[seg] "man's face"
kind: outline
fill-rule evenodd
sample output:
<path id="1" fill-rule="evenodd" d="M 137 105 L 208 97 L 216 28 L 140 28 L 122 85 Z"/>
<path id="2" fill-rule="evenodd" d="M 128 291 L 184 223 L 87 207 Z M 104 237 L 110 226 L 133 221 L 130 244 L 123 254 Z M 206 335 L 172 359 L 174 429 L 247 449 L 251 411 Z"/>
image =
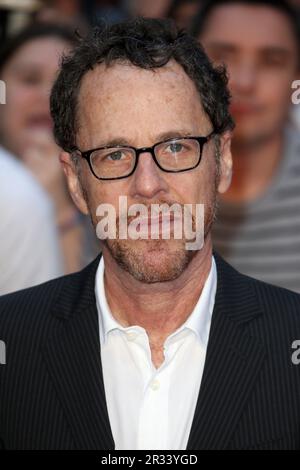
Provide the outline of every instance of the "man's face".
<path id="1" fill-rule="evenodd" d="M 187 136 L 207 136 L 213 129 L 202 108 L 199 95 L 194 84 L 177 63 L 170 61 L 167 65 L 154 71 L 141 69 L 131 65 L 115 64 L 109 67 L 101 65 L 84 75 L 80 91 L 77 110 L 79 121 L 79 127 L 76 145 L 82 151 L 107 145 L 121 144 L 137 147 L 146 147 L 169 138 Z M 114 206 L 118 216 L 119 196 L 126 196 L 128 207 L 132 204 L 141 203 L 150 208 L 151 204 L 204 204 L 206 229 L 208 233 L 214 214 L 216 190 L 226 191 L 230 178 L 230 136 L 224 135 L 221 140 L 220 151 L 224 156 L 221 162 L 221 175 L 217 177 L 216 146 L 212 140 L 204 146 L 201 163 L 196 169 L 180 173 L 166 173 L 157 167 L 150 153 L 141 153 L 135 174 L 123 179 L 104 181 L 96 179 L 91 172 L 86 161 L 81 161 L 81 182 L 85 199 L 81 195 L 77 175 L 69 161 L 69 154 L 62 156 L 73 199 L 81 210 L 89 212 L 96 227 L 97 222 L 96 211 L 99 204 L 107 203 Z M 137 279 L 147 283 L 165 281 L 177 278 L 189 263 L 196 252 L 185 250 L 185 240 L 176 240 L 172 236 L 170 240 L 136 240 L 107 240 L 103 247 L 104 253 L 108 251 L 121 267 L 129 272 Z"/>
<path id="2" fill-rule="evenodd" d="M 229 84 L 233 99 L 231 112 L 236 121 L 235 140 L 254 142 L 266 138 L 281 130 L 287 117 L 291 103 L 291 84 L 296 77 L 297 69 L 298 52 L 296 40 L 289 19 L 281 12 L 266 6 L 233 5 L 229 1 L 227 5 L 216 7 L 210 15 L 200 40 L 213 61 L 226 64 L 229 72 Z"/>

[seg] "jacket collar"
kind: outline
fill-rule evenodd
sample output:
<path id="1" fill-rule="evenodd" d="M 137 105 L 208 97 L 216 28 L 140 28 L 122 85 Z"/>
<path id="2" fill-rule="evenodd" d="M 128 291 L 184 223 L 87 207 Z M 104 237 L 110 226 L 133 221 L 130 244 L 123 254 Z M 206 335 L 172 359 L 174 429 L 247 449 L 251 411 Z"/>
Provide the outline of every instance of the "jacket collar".
<path id="1" fill-rule="evenodd" d="M 264 346 L 254 337 L 249 333 L 248 326 L 252 321 L 259 318 L 263 313 L 259 304 L 255 290 L 255 281 L 240 274 L 215 253 L 215 257 L 217 265 L 218 285 L 203 376 L 191 430 L 187 446 L 187 450 L 214 449 L 225 449 L 229 445 L 236 426 L 255 384 L 266 357 Z"/>
<path id="2" fill-rule="evenodd" d="M 265 355 L 263 346 L 247 332 L 247 325 L 262 314 L 255 291 L 255 282 L 237 272 L 214 252 L 217 268 L 217 290 L 204 371 L 187 448 L 191 450 L 210 448 L 225 448 L 228 444 L 264 361 Z M 52 313 L 58 320 L 56 328 L 52 333 L 43 353 L 70 426 L 78 449 L 114 449 L 114 443 L 108 415 L 101 362 L 98 320 L 94 287 L 96 271 L 100 260 L 100 255 L 81 272 L 66 276 Z"/>

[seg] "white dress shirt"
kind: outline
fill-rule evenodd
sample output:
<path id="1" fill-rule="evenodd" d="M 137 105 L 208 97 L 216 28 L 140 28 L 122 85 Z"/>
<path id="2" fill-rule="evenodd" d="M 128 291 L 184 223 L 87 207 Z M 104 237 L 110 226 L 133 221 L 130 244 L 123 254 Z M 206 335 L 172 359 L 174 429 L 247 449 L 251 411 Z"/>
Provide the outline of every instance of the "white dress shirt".
<path id="1" fill-rule="evenodd" d="M 139 326 L 122 327 L 113 317 L 106 299 L 104 284 L 104 261 L 101 257 L 96 276 L 95 290 L 99 321 L 102 367 L 108 412 L 116 450 L 182 450 L 186 449 L 201 383 L 215 298 L 217 279 L 215 262 L 212 257 L 211 269 L 197 304 L 184 324 L 168 337 L 164 344 L 165 360 L 157 370 L 152 363 L 148 337 L 145 329 Z"/>

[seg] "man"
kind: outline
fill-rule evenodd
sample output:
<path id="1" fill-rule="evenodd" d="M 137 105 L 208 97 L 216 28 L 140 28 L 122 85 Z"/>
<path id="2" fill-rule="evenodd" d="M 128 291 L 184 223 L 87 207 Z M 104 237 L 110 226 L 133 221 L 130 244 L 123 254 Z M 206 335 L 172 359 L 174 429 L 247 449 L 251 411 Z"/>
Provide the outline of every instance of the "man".
<path id="1" fill-rule="evenodd" d="M 103 254 L 81 272 L 0 299 L 0 334 L 7 351 L 5 364 L 0 368 L 0 437 L 3 447 L 9 449 L 142 449 L 300 448 L 300 372 L 297 346 L 300 335 L 300 298 L 298 294 L 276 288 L 239 274 L 217 255 L 212 256 L 211 225 L 215 215 L 216 195 L 228 189 L 231 177 L 230 139 L 233 123 L 228 110 L 229 100 L 224 71 L 214 69 L 198 43 L 166 20 L 137 19 L 92 32 L 63 64 L 52 93 L 51 106 L 57 142 L 64 149 L 61 160 L 73 199 L 82 212 L 90 214 L 99 236 L 103 235 L 99 215 L 103 207 L 116 209 L 117 235 L 101 240 Z M 155 203 L 188 208 L 196 226 L 198 205 L 204 204 L 204 242 L 198 249 L 186 249 L 190 234 L 175 238 L 175 221 L 179 213 L 174 211 L 171 236 L 164 239 L 163 214 L 151 215 Z M 151 226 L 151 237 L 121 236 L 121 223 L 128 214 L 128 229 L 136 220 L 132 210 L 135 203 L 147 208 L 139 223 L 142 232 Z M 128 200 L 128 211 L 119 206 L 120 196 Z M 158 238 L 152 237 L 152 227 L 159 227 Z"/>
<path id="2" fill-rule="evenodd" d="M 232 96 L 231 110 L 236 122 L 236 127 L 233 140 L 233 179 L 229 191 L 222 196 L 218 220 L 214 228 L 213 237 L 215 248 L 238 270 L 253 277 L 300 292 L 300 187 L 299 183 L 300 167 L 300 135 L 296 125 L 292 123 L 292 84 L 299 77 L 300 37 L 299 17 L 287 2 L 274 0 L 249 2 L 245 0 L 221 1 L 207 2 L 195 20 L 193 32 L 203 45 L 211 59 L 217 64 L 226 63 L 229 75 L 229 85 Z"/>

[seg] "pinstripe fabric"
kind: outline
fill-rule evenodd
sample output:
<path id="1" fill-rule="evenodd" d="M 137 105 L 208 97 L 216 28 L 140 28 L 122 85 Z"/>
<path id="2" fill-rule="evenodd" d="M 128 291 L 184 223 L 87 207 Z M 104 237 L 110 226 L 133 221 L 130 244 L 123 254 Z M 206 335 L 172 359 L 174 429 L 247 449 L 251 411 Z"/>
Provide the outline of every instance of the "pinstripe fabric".
<path id="1" fill-rule="evenodd" d="M 11 449 L 114 449 L 114 444 L 107 412 L 103 382 L 94 289 L 95 274 L 100 257 L 82 271 L 41 285 L 0 298 L 0 339 L 7 343 L 7 365 L 0 365 L 0 446 Z M 218 276 L 218 285 L 204 372 L 187 448 L 191 450 L 206 449 L 300 449 L 300 366 L 293 365 L 291 360 L 293 340 L 300 339 L 300 295 L 256 281 L 240 274 L 215 254 Z"/>

